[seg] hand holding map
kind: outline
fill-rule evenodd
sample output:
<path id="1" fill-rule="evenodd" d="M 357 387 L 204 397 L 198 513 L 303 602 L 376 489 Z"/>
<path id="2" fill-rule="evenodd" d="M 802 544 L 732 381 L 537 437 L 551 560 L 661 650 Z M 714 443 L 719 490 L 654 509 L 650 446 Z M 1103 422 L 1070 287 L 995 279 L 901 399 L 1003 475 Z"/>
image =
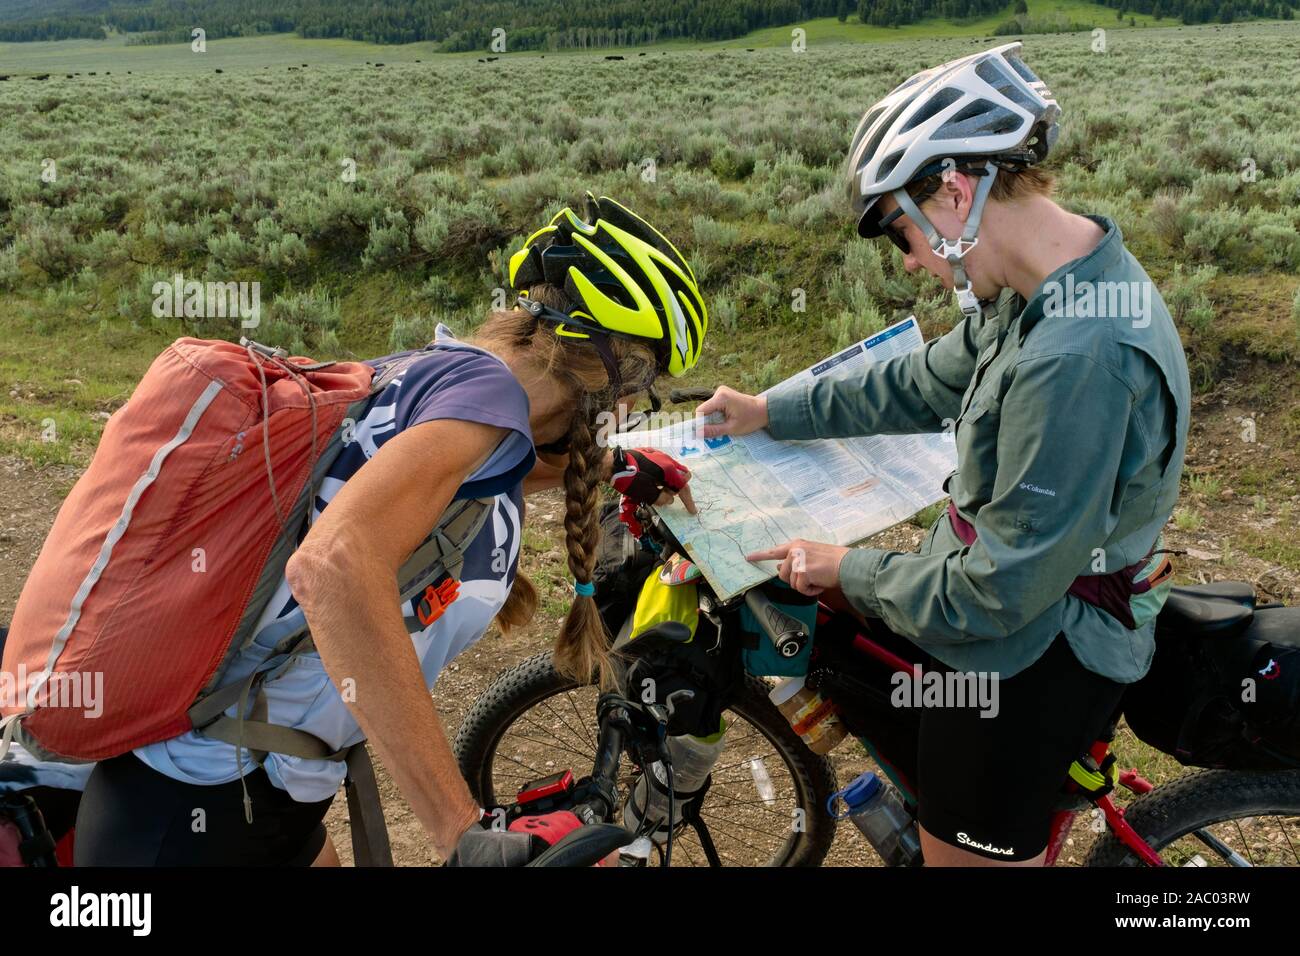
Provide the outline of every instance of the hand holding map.
<path id="1" fill-rule="evenodd" d="M 809 441 L 777 441 L 764 429 L 738 436 L 704 437 L 701 426 L 709 422 L 698 418 L 653 431 L 633 431 L 612 436 L 611 441 L 625 447 L 648 445 L 667 451 L 692 470 L 692 488 L 699 512 L 692 516 L 678 503 L 656 509 L 723 601 L 775 575 L 775 566 L 758 567 L 745 556 L 800 539 L 848 546 L 904 520 L 943 498 L 942 481 L 956 465 L 955 447 L 950 434 L 873 436 Z M 865 363 L 887 359 L 920 346 L 923 342 L 915 317 L 910 317 L 773 387 L 772 392 L 827 376 L 859 375 Z"/>

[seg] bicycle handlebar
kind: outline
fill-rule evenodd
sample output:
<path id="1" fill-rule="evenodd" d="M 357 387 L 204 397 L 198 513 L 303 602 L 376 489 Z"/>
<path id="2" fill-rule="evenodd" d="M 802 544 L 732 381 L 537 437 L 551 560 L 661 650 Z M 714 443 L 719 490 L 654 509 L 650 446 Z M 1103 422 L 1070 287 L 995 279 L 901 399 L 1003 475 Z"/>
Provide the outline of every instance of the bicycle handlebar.
<path id="1" fill-rule="evenodd" d="M 809 637 L 807 629 L 803 623 L 779 609 L 757 586 L 747 591 L 744 599 L 746 605 L 757 620 L 762 630 L 782 658 L 790 659 L 797 656 L 808 643 Z"/>

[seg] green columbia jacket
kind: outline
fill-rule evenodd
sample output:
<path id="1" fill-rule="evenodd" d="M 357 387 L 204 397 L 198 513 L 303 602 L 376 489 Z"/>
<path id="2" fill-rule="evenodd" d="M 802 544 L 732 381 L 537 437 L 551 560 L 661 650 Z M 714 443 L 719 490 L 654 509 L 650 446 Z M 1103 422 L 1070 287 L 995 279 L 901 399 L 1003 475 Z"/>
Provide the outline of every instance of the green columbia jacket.
<path id="1" fill-rule="evenodd" d="M 945 512 L 914 555 L 866 548 L 846 554 L 839 571 L 846 599 L 862 613 L 876 617 L 952 668 L 1013 675 L 1033 663 L 1062 631 L 1082 664 L 1094 672 L 1125 684 L 1144 676 L 1154 651 L 1154 621 L 1131 631 L 1111 615 L 1066 593 L 1077 575 L 1118 570 L 1143 558 L 1156 542 L 1177 501 L 1189 422 L 1189 377 L 1179 335 L 1160 296 L 1110 220 L 1090 216 L 1107 232 L 1095 250 L 1050 274 L 1028 303 L 1008 289 L 975 320 L 962 320 L 951 332 L 912 353 L 869 367 L 857 381 L 822 381 L 768 397 L 769 432 L 781 440 L 954 430 L 959 465 L 944 484 L 961 516 L 975 525 L 979 538 L 968 548 L 958 539 Z"/>

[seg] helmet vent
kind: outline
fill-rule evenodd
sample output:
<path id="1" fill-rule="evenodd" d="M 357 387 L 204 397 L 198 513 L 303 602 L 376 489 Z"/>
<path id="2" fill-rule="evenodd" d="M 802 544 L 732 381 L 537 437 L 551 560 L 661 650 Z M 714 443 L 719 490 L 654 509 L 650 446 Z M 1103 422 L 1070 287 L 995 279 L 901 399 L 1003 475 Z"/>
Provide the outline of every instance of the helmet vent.
<path id="1" fill-rule="evenodd" d="M 1039 82 L 1039 78 L 1029 69 L 1019 57 L 1007 55 L 1005 59 L 1015 71 L 1020 78 L 1028 84 Z"/>
<path id="2" fill-rule="evenodd" d="M 881 161 L 879 176 L 882 179 L 888 177 L 895 167 L 905 154 L 905 150 L 899 149 Z"/>
<path id="3" fill-rule="evenodd" d="M 886 118 L 879 122 L 875 133 L 865 148 L 857 154 L 865 159 L 870 159 L 876 152 L 884 138 L 901 114 L 914 100 L 909 99 L 900 104 Z M 879 181 L 882 177 L 878 174 L 875 181 Z"/>
<path id="4" fill-rule="evenodd" d="M 1016 82 L 998 67 L 994 60 L 985 60 L 977 65 L 976 70 L 977 75 L 999 93 L 1032 113 L 1038 109 L 1038 103 Z"/>
<path id="5" fill-rule="evenodd" d="M 909 120 L 900 132 L 906 133 L 936 116 L 940 112 L 958 101 L 962 95 L 960 91 L 950 87 L 946 87 L 935 93 Z"/>
<path id="6" fill-rule="evenodd" d="M 966 106 L 950 119 L 935 135 L 934 139 L 958 139 L 972 137 L 986 137 L 1002 135 L 1014 131 L 1023 124 L 1022 118 L 1001 107 L 981 98 Z"/>

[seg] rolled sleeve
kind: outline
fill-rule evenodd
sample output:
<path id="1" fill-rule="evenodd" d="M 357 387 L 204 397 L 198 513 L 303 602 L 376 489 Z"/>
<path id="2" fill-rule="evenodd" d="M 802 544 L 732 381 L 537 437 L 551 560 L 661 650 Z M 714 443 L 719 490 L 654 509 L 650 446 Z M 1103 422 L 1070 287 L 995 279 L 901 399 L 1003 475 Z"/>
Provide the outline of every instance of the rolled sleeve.
<path id="1" fill-rule="evenodd" d="M 881 617 L 881 609 L 876 593 L 876 578 L 880 567 L 888 552 L 870 548 L 852 549 L 842 558 L 839 569 L 840 587 L 846 599 L 859 612 L 869 616 Z"/>
<path id="2" fill-rule="evenodd" d="M 815 436 L 815 425 L 812 419 L 808 385 L 787 388 L 770 393 L 767 398 L 768 430 L 773 437 L 782 440 L 798 440 Z"/>
<path id="3" fill-rule="evenodd" d="M 1088 570 L 1095 553 L 1115 527 L 1123 488 L 1116 487 L 1133 399 L 1128 387 L 1089 357 L 1067 354 L 1030 359 L 1016 365 L 1014 381 L 1003 398 L 997 450 L 998 462 L 993 497 L 974 517 L 978 538 L 972 545 L 948 552 L 921 554 L 882 553 L 879 560 L 864 558 L 849 563 L 856 600 L 903 635 L 941 644 L 1003 638 L 1018 631 L 1064 597 L 1075 577 Z M 857 583 L 859 572 L 869 579 Z"/>

